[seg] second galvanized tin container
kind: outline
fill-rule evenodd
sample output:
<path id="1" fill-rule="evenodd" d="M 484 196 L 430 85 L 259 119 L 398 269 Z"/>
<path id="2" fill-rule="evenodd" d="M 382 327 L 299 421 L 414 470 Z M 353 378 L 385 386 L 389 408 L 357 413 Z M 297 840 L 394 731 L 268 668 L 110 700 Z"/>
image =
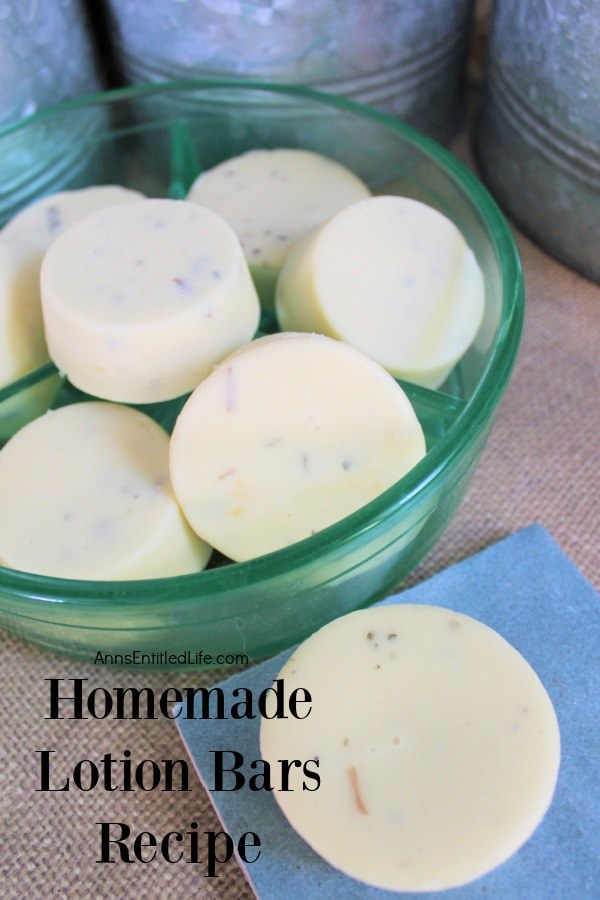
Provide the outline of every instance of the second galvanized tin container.
<path id="1" fill-rule="evenodd" d="M 552 254 L 590 277 L 600 281 L 600 0 L 496 0 L 489 53 L 488 72 L 476 142 L 482 172 L 493 193 L 521 226 Z"/>
<path id="2" fill-rule="evenodd" d="M 349 0 L 156 0 L 107 0 L 112 14 L 113 42 L 125 76 L 130 82 L 161 81 L 173 78 L 240 77 L 308 85 L 374 105 L 404 119 L 440 140 L 448 140 L 459 126 L 463 66 L 468 37 L 472 0 Z"/>

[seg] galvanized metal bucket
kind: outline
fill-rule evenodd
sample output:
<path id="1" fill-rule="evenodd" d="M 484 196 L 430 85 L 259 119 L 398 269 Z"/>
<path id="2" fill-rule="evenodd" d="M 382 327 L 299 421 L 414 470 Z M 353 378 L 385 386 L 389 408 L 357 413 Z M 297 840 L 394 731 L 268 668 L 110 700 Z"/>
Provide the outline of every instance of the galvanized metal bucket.
<path id="1" fill-rule="evenodd" d="M 78 173 L 83 172 L 93 151 L 88 141 L 106 122 L 106 111 L 101 108 L 92 108 L 76 115 L 62 117 L 59 127 L 46 128 L 43 121 L 23 131 L 18 126 L 19 121 L 63 100 L 99 90 L 101 85 L 96 71 L 92 46 L 85 25 L 84 11 L 77 0 L 0 0 L 0 132 L 11 131 L 2 141 L 3 152 L 0 161 L 0 225 L 30 197 L 74 183 Z"/>
<path id="2" fill-rule="evenodd" d="M 502 205 L 529 234 L 556 257 L 592 278 L 600 281 L 600 0 L 496 0 L 489 51 L 488 73 L 476 138 L 476 148 L 483 177 Z"/>
<path id="3" fill-rule="evenodd" d="M 349 0 L 157 0 L 107 0 L 113 18 L 113 42 L 123 72 L 129 82 L 162 81 L 174 78 L 240 77 L 307 85 L 369 103 L 403 118 L 440 140 L 449 140 L 460 124 L 463 67 L 469 31 L 472 0 Z"/>
<path id="4" fill-rule="evenodd" d="M 53 0 L 47 3 L 40 0 L 0 0 L 0 128 L 5 126 L 37 111 L 65 99 L 99 90 L 100 84 L 95 66 L 92 46 L 86 28 L 84 11 L 78 0 Z"/>

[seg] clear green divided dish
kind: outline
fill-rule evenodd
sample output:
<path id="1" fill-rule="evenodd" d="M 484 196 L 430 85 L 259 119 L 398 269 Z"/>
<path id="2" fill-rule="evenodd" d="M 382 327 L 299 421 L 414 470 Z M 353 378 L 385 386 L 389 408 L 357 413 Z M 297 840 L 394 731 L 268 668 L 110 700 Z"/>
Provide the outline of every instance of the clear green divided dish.
<path id="1" fill-rule="evenodd" d="M 243 563 L 220 564 L 194 575 L 145 581 L 91 582 L 37 576 L 0 567 L 0 625 L 17 635 L 59 652 L 93 662 L 97 654 L 190 653 L 192 663 L 200 650 L 223 662 L 240 653 L 256 660 L 301 640 L 331 619 L 381 598 L 412 570 L 438 539 L 460 502 L 510 376 L 518 348 L 523 316 L 523 281 L 518 254 L 507 223 L 486 190 L 467 169 L 439 145 L 392 117 L 343 99 L 300 88 L 259 83 L 183 81 L 129 88 L 64 103 L 0 132 L 0 224 L 42 193 L 100 183 L 120 183 L 154 196 L 184 197 L 193 179 L 203 169 L 254 147 L 298 146 L 328 155 L 351 168 L 377 193 L 396 193 L 419 199 L 440 210 L 457 224 L 475 253 L 485 276 L 486 308 L 478 338 L 438 392 L 402 382 L 425 431 L 427 456 L 408 474 L 379 497 L 342 521 L 289 548 Z M 85 397 L 58 376 L 51 363 L 0 390 L 0 441 L 53 401 L 55 407 Z M 41 157 L 47 141 L 48 172 L 20 182 L 18 197 L 3 183 L 2 163 L 7 149 L 32 146 Z M 142 408 L 170 431 L 183 400 L 177 400 Z M 69 151 L 77 163 L 70 181 L 55 149 L 65 133 L 77 135 L 77 146 Z M 271 315 L 264 314 L 261 329 L 268 332 L 276 328 Z"/>

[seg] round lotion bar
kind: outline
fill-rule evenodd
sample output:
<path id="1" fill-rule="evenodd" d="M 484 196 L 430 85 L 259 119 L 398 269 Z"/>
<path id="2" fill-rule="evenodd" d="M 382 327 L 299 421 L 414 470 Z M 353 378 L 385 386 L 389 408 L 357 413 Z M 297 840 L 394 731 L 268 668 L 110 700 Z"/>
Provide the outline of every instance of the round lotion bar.
<path id="1" fill-rule="evenodd" d="M 188 199 L 212 209 L 224 217 L 233 227 L 241 242 L 264 307 L 272 309 L 275 283 L 281 267 L 294 241 L 354 201 L 370 196 L 368 187 L 348 169 L 335 161 L 310 151 L 286 148 L 253 150 L 224 162 L 199 176 L 190 190 Z"/>
<path id="2" fill-rule="evenodd" d="M 41 274 L 42 306 L 50 357 L 76 387 L 101 398 L 132 403 L 147 403 L 174 398 L 194 389 L 215 364 L 254 335 L 260 315 L 258 299 L 238 240 L 229 225 L 213 212 L 185 201 L 145 200 L 99 210 L 70 228 L 54 241 L 44 259 Z"/>
<path id="3" fill-rule="evenodd" d="M 0 234 L 0 389 L 21 378 L 47 362 L 49 358 L 44 333 L 40 300 L 39 271 L 43 254 L 41 250 L 22 241 L 6 238 Z M 55 376 L 20 391 L 0 403 L 0 440 L 8 438 L 25 423 L 45 411 L 53 400 L 60 386 L 60 380 Z"/>
<path id="4" fill-rule="evenodd" d="M 394 375 L 430 388 L 438 387 L 474 340 L 482 320 L 484 305 L 484 278 L 472 252 L 456 226 L 438 211 L 418 201 L 394 196 L 378 196 L 354 203 L 300 241 L 290 253 L 278 279 L 276 294 L 276 312 L 281 329 L 315 331 L 346 341 L 373 358 Z"/>
<path id="5" fill-rule="evenodd" d="M 522 656 L 495 631 L 468 616 L 430 605 L 395 604 L 351 613 L 323 627 L 296 650 L 277 677 L 284 680 L 287 695 L 297 688 L 310 691 L 312 706 L 305 719 L 277 718 L 261 720 L 261 756 L 277 770 L 277 760 L 317 759 L 321 785 L 314 791 L 276 789 L 273 794 L 290 823 L 318 854 L 345 874 L 377 887 L 399 891 L 433 891 L 465 884 L 507 860 L 530 837 L 551 803 L 559 768 L 560 736 L 552 703 L 535 673 Z"/>
<path id="6" fill-rule="evenodd" d="M 90 213 L 104 207 L 143 199 L 142 193 L 116 185 L 102 185 L 75 190 L 59 192 L 45 197 L 33 203 L 14 216 L 4 227 L 0 233 L 4 237 L 16 238 L 27 241 L 45 251 L 56 237 L 67 228 L 79 221 Z"/>
<path id="7" fill-rule="evenodd" d="M 144 413 L 118 405 L 93 401 L 66 406 L 47 413 L 20 430 L 0 452 L 0 496 L 3 500 L 0 521 L 0 565 L 44 575 L 95 580 L 113 580 L 164 577 L 200 571 L 206 564 L 211 551 L 188 527 L 172 493 L 168 467 L 168 435 Z"/>
<path id="8" fill-rule="evenodd" d="M 11 383 L 49 360 L 44 333 L 40 298 L 39 273 L 43 253 L 21 241 L 0 236 L 0 387 Z"/>
<path id="9" fill-rule="evenodd" d="M 287 333 L 257 339 L 222 362 L 189 398 L 175 425 L 171 441 L 171 473 L 174 489 L 186 516 L 196 532 L 225 555 L 239 562 L 284 547 L 311 535 L 360 508 L 398 480 L 425 455 L 423 431 L 404 392 L 381 367 L 351 347 L 322 336 Z"/>

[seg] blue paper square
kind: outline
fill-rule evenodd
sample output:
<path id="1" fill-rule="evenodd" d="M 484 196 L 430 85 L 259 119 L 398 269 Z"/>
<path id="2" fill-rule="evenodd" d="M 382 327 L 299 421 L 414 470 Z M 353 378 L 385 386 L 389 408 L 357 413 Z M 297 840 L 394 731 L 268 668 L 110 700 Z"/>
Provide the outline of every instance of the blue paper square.
<path id="1" fill-rule="evenodd" d="M 514 900 L 600 900 L 600 597 L 544 529 L 533 525 L 403 593 L 386 599 L 383 603 L 406 602 L 438 605 L 471 615 L 495 629 L 523 654 L 538 674 L 554 703 L 561 731 L 562 759 L 556 794 L 548 814 L 531 839 L 511 860 L 473 884 L 443 892 L 454 900 L 470 900 L 484 896 Z M 258 861 L 244 868 L 260 900 L 312 900 L 383 900 L 413 896 L 369 887 L 338 872 L 321 859 L 289 826 L 270 793 L 245 790 L 210 793 L 225 829 L 235 838 L 250 830 L 261 837 L 262 851 Z M 177 720 L 180 731 L 202 780 L 211 787 L 214 773 L 214 750 L 231 749 L 241 752 L 246 761 L 260 759 L 259 736 L 260 720 Z M 251 688 L 255 696 L 272 682 L 292 651 L 287 651 L 220 684 L 227 694 L 237 687 Z M 437 899 L 439 892 L 418 895 Z"/>

